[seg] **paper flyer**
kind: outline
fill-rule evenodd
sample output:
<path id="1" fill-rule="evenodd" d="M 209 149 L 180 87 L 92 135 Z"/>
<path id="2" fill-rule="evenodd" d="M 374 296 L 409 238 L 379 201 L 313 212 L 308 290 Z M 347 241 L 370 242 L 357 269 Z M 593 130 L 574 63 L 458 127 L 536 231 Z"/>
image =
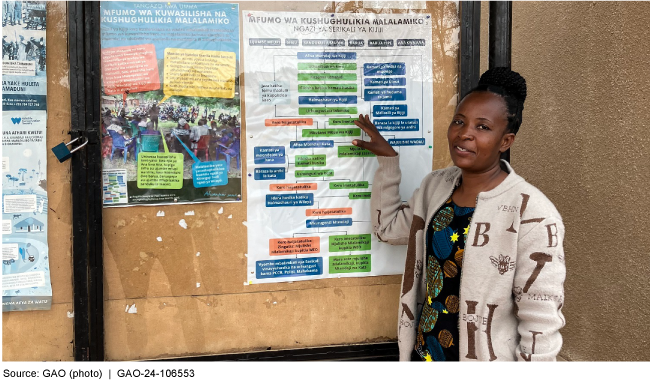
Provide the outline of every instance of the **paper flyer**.
<path id="1" fill-rule="evenodd" d="M 241 164 L 240 141 L 241 121 L 238 70 L 239 54 L 239 22 L 237 5 L 224 3 L 148 2 L 129 1 L 125 2 L 103 1 L 101 5 L 102 132 L 103 200 L 105 207 L 120 206 L 241 201 Z"/>
<path id="2" fill-rule="evenodd" d="M 52 302 L 52 291 L 51 287 L 47 236 L 48 230 L 47 163 L 46 130 L 47 113 L 46 102 L 46 1 L 2 1 L 2 23 L 3 39 L 2 64 L 2 277 L 3 311 L 50 310 Z"/>
<path id="3" fill-rule="evenodd" d="M 242 11 L 246 108 L 248 233 L 248 284 L 332 278 L 403 274 L 406 247 L 379 243 L 373 235 L 370 217 L 370 197 L 377 160 L 371 152 L 352 145 L 352 139 L 368 137 L 352 122 L 361 114 L 369 114 L 381 133 L 400 154 L 403 177 L 401 185 L 402 200 L 406 200 L 419 185 L 423 176 L 431 170 L 433 148 L 433 78 L 431 36 L 431 18 L 429 14 L 298 13 Z"/>

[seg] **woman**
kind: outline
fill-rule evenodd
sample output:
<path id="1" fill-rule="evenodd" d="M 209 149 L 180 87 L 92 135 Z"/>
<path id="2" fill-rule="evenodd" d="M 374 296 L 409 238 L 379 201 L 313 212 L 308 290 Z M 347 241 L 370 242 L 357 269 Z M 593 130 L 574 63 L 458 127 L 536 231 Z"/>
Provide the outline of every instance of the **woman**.
<path id="1" fill-rule="evenodd" d="M 511 147 L 521 123 L 526 90 L 525 80 L 518 74 L 506 68 L 494 68 L 481 75 L 478 86 L 465 96 L 458 105 L 447 135 L 450 153 L 454 166 L 428 174 L 408 202 L 403 205 L 399 192 L 401 176 L 398 155 L 365 115 L 354 123 L 368 134 L 370 141 L 354 140 L 354 145 L 368 149 L 377 155 L 379 166 L 374 178 L 371 202 L 373 227 L 378 240 L 393 244 L 408 244 L 399 310 L 398 336 L 401 360 L 451 361 L 456 360 L 555 360 L 563 341 L 558 330 L 566 324 L 560 310 L 563 304 L 565 271 L 563 248 L 564 228 L 561 217 L 551 202 L 537 189 L 518 176 L 507 162 L 500 160 L 500 155 Z"/>

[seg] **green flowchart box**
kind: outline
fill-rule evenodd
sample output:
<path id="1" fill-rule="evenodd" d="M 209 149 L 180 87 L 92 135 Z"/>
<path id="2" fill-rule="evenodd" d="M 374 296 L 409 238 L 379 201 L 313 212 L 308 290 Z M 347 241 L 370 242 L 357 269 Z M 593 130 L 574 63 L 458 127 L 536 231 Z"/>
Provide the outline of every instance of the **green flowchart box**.
<path id="1" fill-rule="evenodd" d="M 299 115 L 318 115 L 339 114 L 357 114 L 357 107 L 299 107 Z"/>
<path id="2" fill-rule="evenodd" d="M 334 170 L 330 169 L 324 169 L 320 170 L 296 170 L 295 173 L 295 177 L 297 178 L 308 177 L 329 177 L 334 176 Z"/>
<path id="3" fill-rule="evenodd" d="M 316 92 L 320 93 L 329 92 L 357 92 L 358 89 L 357 84 L 298 84 L 298 92 Z"/>
<path id="4" fill-rule="evenodd" d="M 371 254 L 366 254 L 364 255 L 355 255 L 333 256 L 329 256 L 329 273 L 348 273 L 371 272 Z"/>
<path id="5" fill-rule="evenodd" d="M 298 70 L 351 70 L 353 71 L 357 69 L 357 63 L 298 63 Z"/>
<path id="6" fill-rule="evenodd" d="M 302 137 L 348 137 L 361 136 L 361 130 L 358 128 L 345 128 L 341 129 L 302 129 Z"/>
<path id="7" fill-rule="evenodd" d="M 295 158 L 295 166 L 298 167 L 325 166 L 326 164 L 326 155 L 297 155 Z"/>
<path id="8" fill-rule="evenodd" d="M 329 252 L 359 251 L 367 251 L 371 249 L 371 234 L 362 234 L 358 235 L 335 235 L 329 237 Z"/>
<path id="9" fill-rule="evenodd" d="M 352 145 L 348 146 L 338 146 L 338 158 L 345 157 L 373 157 L 376 155 L 364 148 L 359 147 Z"/>
<path id="10" fill-rule="evenodd" d="M 329 188 L 332 189 L 366 189 L 370 186 L 369 185 L 368 181 L 359 181 L 355 182 L 330 182 L 329 184 Z"/>
<path id="11" fill-rule="evenodd" d="M 354 121 L 359 119 L 353 118 L 329 118 L 329 124 L 332 126 L 355 125 Z"/>
<path id="12" fill-rule="evenodd" d="M 301 81 L 357 81 L 357 73 L 298 73 L 298 80 Z"/>
<path id="13" fill-rule="evenodd" d="M 371 192 L 351 192 L 353 193 L 349 193 L 349 198 L 350 200 L 369 199 L 371 198 Z"/>

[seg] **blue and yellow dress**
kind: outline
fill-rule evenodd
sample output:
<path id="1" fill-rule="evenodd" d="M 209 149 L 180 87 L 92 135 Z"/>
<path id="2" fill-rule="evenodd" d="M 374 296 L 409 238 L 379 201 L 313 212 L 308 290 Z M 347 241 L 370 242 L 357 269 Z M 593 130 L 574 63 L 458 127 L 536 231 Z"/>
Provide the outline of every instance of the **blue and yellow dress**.
<path id="1" fill-rule="evenodd" d="M 463 254 L 474 208 L 457 206 L 450 197 L 435 214 L 427 229 L 426 260 L 427 260 L 426 279 L 427 290 L 418 326 L 416 342 L 411 360 L 440 361 L 459 361 L 459 351 L 457 343 L 459 334 L 459 293 Z"/>

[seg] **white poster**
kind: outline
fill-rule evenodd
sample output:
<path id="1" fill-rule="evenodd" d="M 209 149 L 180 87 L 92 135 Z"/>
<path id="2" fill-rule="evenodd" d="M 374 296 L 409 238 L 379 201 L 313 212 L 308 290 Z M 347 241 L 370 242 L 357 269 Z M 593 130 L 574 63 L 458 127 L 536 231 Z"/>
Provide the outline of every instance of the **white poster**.
<path id="1" fill-rule="evenodd" d="M 431 17 L 426 14 L 371 14 L 283 13 L 243 11 L 243 61 L 245 74 L 248 226 L 248 284 L 330 278 L 399 274 L 403 272 L 406 247 L 381 243 L 373 236 L 370 218 L 370 195 L 377 161 L 373 154 L 352 144 L 352 139 L 369 139 L 353 122 L 361 114 L 370 114 L 372 121 L 400 155 L 403 176 L 401 188 L 402 199 L 406 201 L 431 169 L 433 143 Z"/>

